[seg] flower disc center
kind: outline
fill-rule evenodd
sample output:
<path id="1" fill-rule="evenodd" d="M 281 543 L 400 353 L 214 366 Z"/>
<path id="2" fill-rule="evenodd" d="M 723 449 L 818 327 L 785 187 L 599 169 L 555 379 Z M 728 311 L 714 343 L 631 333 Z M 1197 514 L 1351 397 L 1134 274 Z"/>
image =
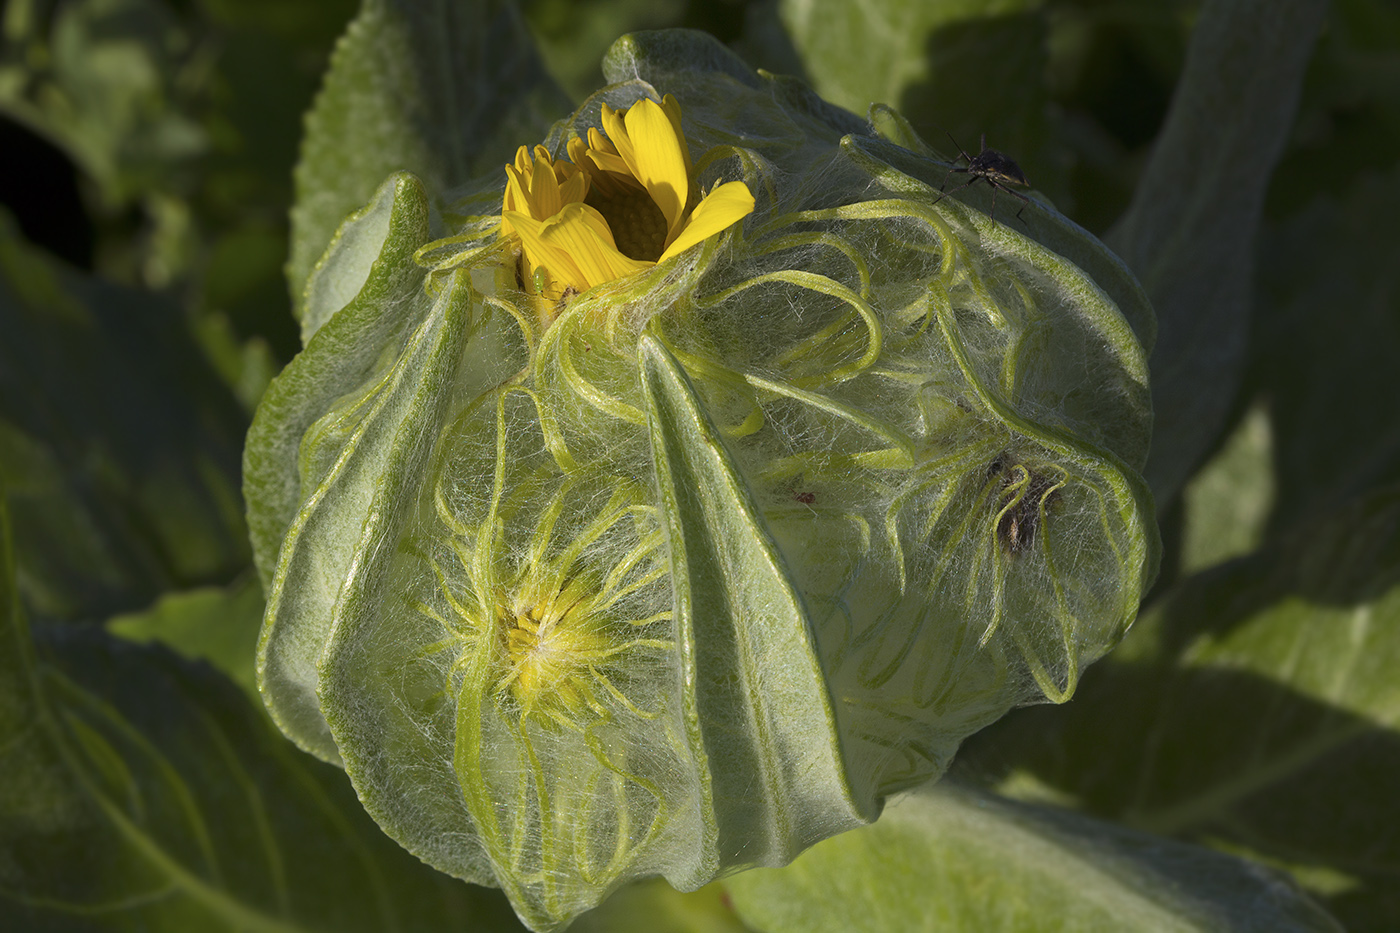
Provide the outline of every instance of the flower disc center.
<path id="1" fill-rule="evenodd" d="M 621 192 L 611 196 L 603 196 L 595 189 L 590 192 L 586 202 L 602 214 L 613 234 L 618 251 L 632 260 L 656 262 L 664 251 L 667 228 L 665 216 L 645 189 L 625 184 Z"/>

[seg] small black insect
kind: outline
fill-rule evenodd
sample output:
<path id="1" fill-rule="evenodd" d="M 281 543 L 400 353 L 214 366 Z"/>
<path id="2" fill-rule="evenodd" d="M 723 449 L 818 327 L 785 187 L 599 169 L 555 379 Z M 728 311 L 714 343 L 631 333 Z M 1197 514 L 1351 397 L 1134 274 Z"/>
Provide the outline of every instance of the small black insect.
<path id="1" fill-rule="evenodd" d="M 794 500 L 800 503 L 809 505 L 814 504 L 816 500 L 816 496 L 815 492 L 807 491 L 800 491 L 793 494 Z"/>
<path id="2" fill-rule="evenodd" d="M 981 150 L 976 157 L 971 157 L 949 133 L 949 137 L 960 154 L 960 158 L 969 163 L 964 167 L 955 167 L 950 169 L 940 188 L 942 192 L 951 174 L 968 174 L 972 178 L 950 191 L 945 191 L 934 203 L 953 193 L 969 186 L 982 179 L 993 189 L 991 218 L 995 220 L 995 194 L 998 189 L 1012 195 L 1026 204 L 1032 203 L 1029 198 L 1007 186 L 1014 185 L 1028 188 L 1030 183 L 1017 163 L 1003 153 L 985 147 L 985 132 L 981 138 Z M 1017 218 L 1022 219 L 1023 206 L 1017 212 Z"/>

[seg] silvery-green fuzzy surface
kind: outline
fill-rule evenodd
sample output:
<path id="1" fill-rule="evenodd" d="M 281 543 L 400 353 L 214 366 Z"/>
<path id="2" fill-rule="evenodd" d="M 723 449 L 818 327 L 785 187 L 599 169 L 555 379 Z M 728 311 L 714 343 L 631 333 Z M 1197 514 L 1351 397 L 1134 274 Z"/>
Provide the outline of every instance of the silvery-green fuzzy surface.
<path id="1" fill-rule="evenodd" d="M 877 818 L 886 795 L 940 776 L 963 739 L 1019 703 L 1066 700 L 1082 669 L 1121 638 L 1156 567 L 1151 501 L 1140 478 L 1152 424 L 1143 343 L 1152 341 L 1152 311 L 1123 263 L 1050 207 L 1000 196 L 993 219 L 981 184 L 939 201 L 947 168 L 888 110 L 868 122 L 822 102 L 797 81 L 754 73 L 711 39 L 673 31 L 624 37 L 607 57 L 608 85 L 544 141 L 556 154 L 611 106 L 674 94 L 704 187 L 742 178 L 758 203 L 744 223 L 666 264 L 543 309 L 521 291 L 494 229 L 504 174 L 431 196 L 414 177 L 397 175 L 346 225 L 310 280 L 303 320 L 306 349 L 275 382 L 258 413 L 245 454 L 250 523 L 270 598 L 259 658 L 262 691 L 278 724 L 307 751 L 344 764 L 368 809 L 389 834 L 431 865 L 468 880 L 502 887 L 530 926 L 555 930 L 629 878 L 660 874 L 684 890 L 745 866 L 782 864 L 816 841 Z M 571 608 L 552 649 L 563 673 L 534 690 L 513 666 L 508 632 L 521 616 Z"/>

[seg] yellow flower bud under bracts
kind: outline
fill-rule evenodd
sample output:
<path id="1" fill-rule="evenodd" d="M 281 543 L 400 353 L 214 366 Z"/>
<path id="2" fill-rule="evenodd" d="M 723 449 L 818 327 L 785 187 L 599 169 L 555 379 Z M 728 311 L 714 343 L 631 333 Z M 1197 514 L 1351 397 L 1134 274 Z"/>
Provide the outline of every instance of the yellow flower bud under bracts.
<path id="1" fill-rule="evenodd" d="M 273 717 L 304 749 L 344 765 L 367 809 L 392 837 L 440 871 L 502 889 L 531 928 L 555 931 L 632 879 L 659 875 L 686 891 L 748 866 L 784 864 L 813 843 L 876 818 L 887 796 L 942 775 L 961 741 L 1017 704 L 1068 699 L 1083 669 L 1121 638 L 1156 567 L 1152 501 L 1141 478 L 1152 423 L 1144 347 L 1152 312 L 1126 266 L 1040 199 L 992 219 L 977 187 L 942 196 L 948 167 L 890 110 L 866 121 L 823 102 L 798 81 L 756 74 L 714 41 L 680 31 L 620 39 L 604 66 L 611 83 L 500 171 L 433 205 L 415 178 L 396 175 L 356 219 L 318 274 L 347 276 L 316 293 L 356 297 L 322 313 L 306 350 L 270 388 L 248 439 L 249 520 L 270 593 L 258 674 Z"/>
<path id="2" fill-rule="evenodd" d="M 753 211 L 754 199 L 743 181 L 729 181 L 700 197 L 676 99 L 668 94 L 660 105 L 646 97 L 620 113 L 603 102 L 600 116 L 607 135 L 594 128 L 568 142 L 569 161 L 554 160 L 543 146 L 536 147 L 533 161 L 523 145 L 513 165 L 506 168 L 509 179 L 502 208 L 502 237 L 521 246 L 520 280 L 537 293 L 556 302 L 567 293 L 577 293 L 653 266 L 737 223 Z"/>

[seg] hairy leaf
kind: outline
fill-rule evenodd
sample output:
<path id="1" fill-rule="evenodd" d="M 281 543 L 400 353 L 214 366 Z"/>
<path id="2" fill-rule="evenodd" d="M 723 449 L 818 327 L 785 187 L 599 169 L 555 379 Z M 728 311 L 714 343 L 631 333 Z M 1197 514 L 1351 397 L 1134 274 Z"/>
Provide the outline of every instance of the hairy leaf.
<path id="1" fill-rule="evenodd" d="M 183 931 L 226 928 L 288 933 L 446 929 L 497 931 L 516 927 L 503 899 L 493 892 L 468 888 L 427 869 L 385 838 L 361 812 L 342 773 L 295 752 L 226 680 L 204 667 L 192 667 L 166 652 L 123 644 L 93 630 L 50 630 L 36 650 L 19 604 L 8 525 L 0 502 L 0 799 L 0 922 L 6 929 Z"/>
<path id="2" fill-rule="evenodd" d="M 323 88 L 308 118 L 297 171 L 288 277 L 299 319 L 304 312 L 303 288 L 343 219 L 366 202 L 387 175 L 400 171 L 416 173 L 435 193 L 462 184 L 488 167 L 508 161 L 521 140 L 538 137 L 568 106 L 539 64 L 532 41 L 513 4 L 499 0 L 364 0 L 361 10 L 336 47 Z"/>

